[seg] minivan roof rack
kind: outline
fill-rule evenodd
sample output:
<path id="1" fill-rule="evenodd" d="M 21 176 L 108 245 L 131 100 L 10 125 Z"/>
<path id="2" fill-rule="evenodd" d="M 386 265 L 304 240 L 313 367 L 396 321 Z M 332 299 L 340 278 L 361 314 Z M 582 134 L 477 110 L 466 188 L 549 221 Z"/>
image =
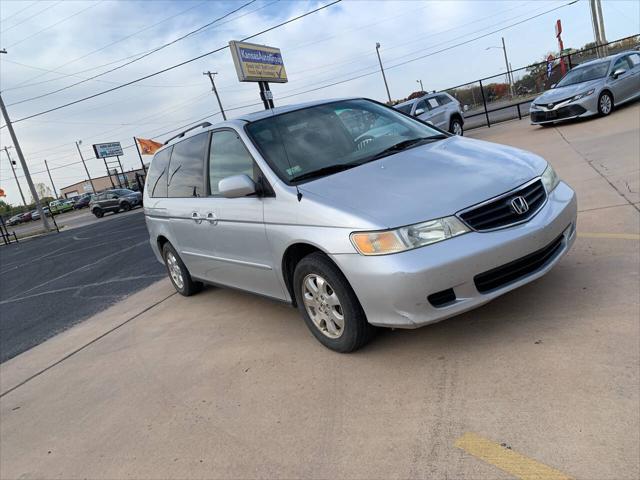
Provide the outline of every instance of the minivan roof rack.
<path id="1" fill-rule="evenodd" d="M 188 132 L 198 128 L 204 128 L 208 127 L 212 125 L 210 122 L 204 122 L 189 128 L 174 136 L 170 138 L 164 142 L 164 145 L 166 145 L 173 140 L 178 138 L 182 138 Z"/>

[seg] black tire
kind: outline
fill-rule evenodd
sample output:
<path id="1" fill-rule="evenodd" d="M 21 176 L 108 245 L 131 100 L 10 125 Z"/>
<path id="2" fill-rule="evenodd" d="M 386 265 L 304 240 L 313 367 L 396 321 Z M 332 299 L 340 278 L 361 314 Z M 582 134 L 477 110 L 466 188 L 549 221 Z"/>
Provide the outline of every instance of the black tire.
<path id="1" fill-rule="evenodd" d="M 126 212 L 130 211 L 132 207 L 131 208 L 131 204 L 127 202 L 123 202 L 120 206 L 120 210 L 121 209 Z"/>
<path id="2" fill-rule="evenodd" d="M 456 134 L 456 127 L 459 127 L 459 132 L 461 132 L 457 135 L 463 136 L 464 134 L 463 124 L 462 120 L 458 117 L 453 117 L 450 121 L 449 132 L 453 134 Z"/>
<path id="3" fill-rule="evenodd" d="M 304 257 L 296 266 L 293 277 L 293 288 L 298 308 L 307 326 L 318 341 L 328 348 L 337 352 L 344 353 L 355 351 L 370 341 L 373 337 L 377 329 L 368 322 L 365 314 L 355 294 L 344 275 L 331 260 L 322 253 L 317 252 Z M 309 315 L 305 306 L 303 294 L 303 282 L 309 274 L 319 275 L 327 281 L 333 291 L 338 297 L 344 321 L 344 326 L 338 338 L 330 338 L 316 325 Z"/>
<path id="4" fill-rule="evenodd" d="M 613 97 L 611 93 L 607 91 L 603 91 L 600 95 L 598 99 L 598 112 L 600 116 L 607 116 L 613 111 L 614 105 Z M 608 98 L 608 104 L 609 106 L 607 110 L 606 105 L 607 100 Z"/>
<path id="5" fill-rule="evenodd" d="M 176 291 L 183 296 L 191 296 L 201 291 L 203 287 L 202 283 L 192 279 L 189 272 L 173 246 L 168 242 L 163 245 L 162 254 L 168 274 L 170 280 Z M 168 258 L 169 254 L 175 258 L 177 266 L 180 270 L 181 276 L 182 274 L 183 283 L 182 287 L 174 280 Z"/>
<path id="6" fill-rule="evenodd" d="M 97 218 L 101 218 L 104 216 L 104 212 L 101 209 L 97 208 L 92 211 L 92 212 Z"/>

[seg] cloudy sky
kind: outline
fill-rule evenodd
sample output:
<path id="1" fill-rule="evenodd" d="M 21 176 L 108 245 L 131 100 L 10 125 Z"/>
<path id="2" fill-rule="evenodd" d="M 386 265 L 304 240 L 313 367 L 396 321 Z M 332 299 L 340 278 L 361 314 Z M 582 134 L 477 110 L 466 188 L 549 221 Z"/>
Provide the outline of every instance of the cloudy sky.
<path id="1" fill-rule="evenodd" d="M 0 88 L 35 181 L 49 183 L 43 162 L 47 158 L 57 189 L 86 178 L 74 142 L 80 140 L 92 176 L 105 175 L 103 162 L 93 158 L 92 143 L 118 141 L 126 148 L 123 162 L 126 170 L 140 165 L 132 143 L 133 135 L 164 140 L 168 131 L 217 112 L 217 104 L 203 71 L 218 71 L 216 81 L 225 107 L 231 117 L 261 107 L 249 105 L 259 102 L 258 86 L 238 82 L 228 48 L 160 75 L 74 105 L 28 119 L 21 119 L 114 87 L 226 45 L 230 39 L 241 39 L 332 1 L 241 0 L 237 1 L 180 0 L 96 1 L 47 0 L 12 1 L 0 0 L 0 46 L 9 52 L 0 56 Z M 442 89 L 505 71 L 501 50 L 485 48 L 500 45 L 500 36 L 504 36 L 513 69 L 538 60 L 557 47 L 554 32 L 555 19 L 562 19 L 564 46 L 577 48 L 593 39 L 588 0 L 566 6 L 571 0 L 452 1 L 368 2 L 347 0 L 257 37 L 251 41 L 281 47 L 290 83 L 272 86 L 276 106 L 315 99 L 357 95 L 386 100 L 384 85 L 378 71 L 375 44 L 380 41 L 392 97 L 401 99 L 418 88 L 417 79 L 422 79 L 425 89 Z M 602 0 L 608 40 L 640 32 L 640 1 Z M 21 202 L 4 151 L 0 155 L 0 183 L 10 203 Z M 218 22 L 162 49 L 153 50 L 219 18 Z M 0 147 L 12 145 L 6 128 L 0 128 Z M 361 77 L 338 85 L 319 88 L 354 77 Z M 220 120 L 218 114 L 208 120 Z"/>

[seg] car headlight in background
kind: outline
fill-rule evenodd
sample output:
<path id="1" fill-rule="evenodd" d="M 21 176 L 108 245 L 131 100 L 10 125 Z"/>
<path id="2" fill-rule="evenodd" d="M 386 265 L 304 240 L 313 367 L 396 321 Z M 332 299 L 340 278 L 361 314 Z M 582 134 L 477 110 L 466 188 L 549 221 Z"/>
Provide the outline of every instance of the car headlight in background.
<path id="1" fill-rule="evenodd" d="M 391 230 L 368 232 L 355 232 L 351 234 L 351 240 L 357 251 L 363 255 L 381 255 L 405 251 L 435 243 L 469 232 L 471 230 L 454 215 Z"/>
<path id="2" fill-rule="evenodd" d="M 571 98 L 570 102 L 576 101 L 593 94 L 595 90 L 596 89 L 591 89 L 591 90 L 578 94 Z"/>
<path id="3" fill-rule="evenodd" d="M 541 177 L 542 182 L 548 194 L 552 192 L 556 187 L 560 181 L 559 177 L 551 165 L 552 164 L 548 164 L 547 168 L 546 168 Z"/>

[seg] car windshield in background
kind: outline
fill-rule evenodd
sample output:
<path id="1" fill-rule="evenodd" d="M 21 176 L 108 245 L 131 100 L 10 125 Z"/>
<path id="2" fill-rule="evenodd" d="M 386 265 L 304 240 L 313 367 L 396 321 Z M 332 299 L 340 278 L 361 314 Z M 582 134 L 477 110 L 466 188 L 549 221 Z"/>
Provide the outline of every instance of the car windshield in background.
<path id="1" fill-rule="evenodd" d="M 426 140 L 444 138 L 440 132 L 418 121 L 412 119 L 392 109 L 364 99 L 356 99 L 329 103 L 268 117 L 246 125 L 246 130 L 259 150 L 279 177 L 289 183 L 326 175 L 357 166 L 385 155 L 418 145 Z"/>
<path id="2" fill-rule="evenodd" d="M 583 67 L 578 67 L 572 70 L 564 77 L 559 81 L 555 88 L 562 87 L 585 82 L 605 77 L 609 67 L 609 62 L 603 62 Z"/>
<path id="3" fill-rule="evenodd" d="M 395 108 L 400 111 L 406 114 L 411 114 L 412 104 L 406 104 L 408 105 L 404 105 L 396 106 Z"/>

